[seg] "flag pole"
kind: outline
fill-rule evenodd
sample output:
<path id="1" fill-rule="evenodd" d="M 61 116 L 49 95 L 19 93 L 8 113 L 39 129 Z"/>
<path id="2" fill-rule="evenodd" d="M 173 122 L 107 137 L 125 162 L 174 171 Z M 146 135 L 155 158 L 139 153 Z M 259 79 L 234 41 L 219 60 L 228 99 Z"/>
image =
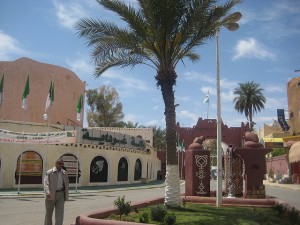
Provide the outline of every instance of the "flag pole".
<path id="1" fill-rule="evenodd" d="M 208 100 L 207 109 L 207 118 L 208 120 L 209 110 L 209 102 Z"/>
<path id="2" fill-rule="evenodd" d="M 183 165 L 184 159 L 183 161 L 184 155 L 184 151 L 185 153 L 184 146 L 184 140 L 182 140 L 181 147 L 181 180 L 183 177 L 182 178 L 183 170 Z"/>
<path id="3" fill-rule="evenodd" d="M 20 185 L 21 181 L 22 167 L 22 160 L 23 150 L 25 133 L 25 125 L 26 113 L 26 109 L 24 113 L 23 128 L 23 132 L 21 148 L 21 152 L 19 165 L 19 169 L 18 184 L 18 194 L 20 194 Z"/>
<path id="4" fill-rule="evenodd" d="M 52 105 L 54 98 L 54 88 L 53 77 L 53 73 L 52 71 L 52 76 L 50 84 L 49 92 L 47 96 L 45 109 L 44 120 L 48 121 L 47 122 L 47 131 L 48 129 L 47 135 L 46 150 L 45 163 L 44 174 L 45 174 L 47 170 L 48 160 L 48 151 L 49 147 L 50 133 L 50 124 L 51 106 Z"/>
<path id="5" fill-rule="evenodd" d="M 208 90 L 208 100 L 207 104 L 208 102 L 207 107 L 207 118 L 208 120 L 209 110 L 209 101 L 210 103 L 209 98 L 209 88 Z"/>
<path id="6" fill-rule="evenodd" d="M 0 106 L 3 104 L 4 98 L 3 99 L 4 95 L 4 75 L 6 71 L 6 67 L 5 67 L 0 83 Z M 2 118 L 2 110 L 3 112 L 2 108 L 4 107 L 0 107 L 0 118 Z"/>
<path id="7" fill-rule="evenodd" d="M 75 191 L 78 192 L 78 183 L 79 167 L 79 138 L 80 126 L 78 126 L 77 137 L 77 163 L 76 176 L 76 180 Z"/>
<path id="8" fill-rule="evenodd" d="M 44 114 L 44 120 L 48 121 L 47 122 L 47 131 L 48 129 L 47 135 L 46 150 L 45 163 L 45 167 L 44 174 L 46 173 L 47 169 L 48 162 L 47 164 L 48 158 L 48 150 L 49 146 L 50 130 L 50 124 L 49 126 L 50 116 L 51 106 L 50 104 L 49 112 L 48 114 Z"/>
<path id="9" fill-rule="evenodd" d="M 77 138 L 77 161 L 76 178 L 75 191 L 78 192 L 78 182 L 79 176 L 78 178 L 79 174 L 79 155 L 80 151 L 79 146 L 79 139 L 80 129 L 80 125 L 78 125 Z M 77 120 L 80 121 L 81 121 L 82 117 L 82 113 L 81 112 L 83 104 L 83 98 L 82 93 L 79 97 L 76 107 L 77 116 Z"/>
<path id="10" fill-rule="evenodd" d="M 22 96 L 22 107 L 24 110 L 23 128 L 23 134 L 21 147 L 21 151 L 19 167 L 18 188 L 18 195 L 20 192 L 21 175 L 22 173 L 22 163 L 23 147 L 24 143 L 25 129 L 25 124 L 26 114 L 28 106 L 28 96 L 30 92 L 29 78 L 30 72 L 29 70 L 29 72 L 24 89 Z"/>

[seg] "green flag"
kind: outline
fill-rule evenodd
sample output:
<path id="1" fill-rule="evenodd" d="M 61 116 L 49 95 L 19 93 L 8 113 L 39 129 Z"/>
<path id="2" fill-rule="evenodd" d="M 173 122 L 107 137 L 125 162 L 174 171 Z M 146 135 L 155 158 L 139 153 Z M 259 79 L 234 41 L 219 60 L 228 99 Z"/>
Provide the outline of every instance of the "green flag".
<path id="1" fill-rule="evenodd" d="M 176 151 L 180 151 L 180 146 L 179 135 L 176 131 Z"/>
<path id="2" fill-rule="evenodd" d="M 185 152 L 184 140 L 183 139 L 180 146 L 180 150 L 183 152 Z"/>
<path id="3" fill-rule="evenodd" d="M 25 110 L 27 110 L 27 104 L 28 106 L 27 101 L 27 96 L 28 96 L 30 92 L 29 81 L 29 74 L 24 88 L 24 89 L 22 97 L 22 108 Z"/>
<path id="4" fill-rule="evenodd" d="M 76 108 L 77 116 L 77 120 L 80 121 L 81 119 L 81 112 L 83 104 L 82 105 L 83 99 L 83 98 L 82 94 L 81 94 L 78 99 L 77 105 Z"/>
<path id="5" fill-rule="evenodd" d="M 0 84 L 0 106 L 3 100 L 3 92 L 4 78 L 4 74 L 3 74 Z"/>
<path id="6" fill-rule="evenodd" d="M 54 101 L 54 83 L 52 81 L 51 79 L 51 81 L 48 95 L 47 96 L 45 110 L 46 113 L 47 111 L 50 107 L 50 105 L 52 105 Z"/>

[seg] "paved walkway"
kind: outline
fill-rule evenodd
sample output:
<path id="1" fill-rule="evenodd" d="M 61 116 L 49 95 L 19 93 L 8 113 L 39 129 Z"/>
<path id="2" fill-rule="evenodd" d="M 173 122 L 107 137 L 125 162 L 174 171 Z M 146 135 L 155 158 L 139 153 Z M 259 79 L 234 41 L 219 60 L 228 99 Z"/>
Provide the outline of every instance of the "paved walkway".
<path id="1" fill-rule="evenodd" d="M 155 181 L 147 183 L 143 183 L 119 185 L 97 186 L 90 186 L 78 187 L 76 192 L 75 187 L 70 187 L 70 190 L 69 195 L 71 196 L 86 195 L 94 193 L 106 191 L 108 192 L 116 190 L 140 189 L 147 188 L 156 188 L 164 186 L 164 181 Z M 8 198 L 29 197 L 27 196 L 34 197 L 42 197 L 44 196 L 43 189 L 41 188 L 20 188 L 19 194 L 17 189 L 18 188 L 14 189 L 0 189 L 0 198 Z"/>
<path id="2" fill-rule="evenodd" d="M 92 186 L 78 187 L 76 192 L 74 187 L 70 188 L 70 196 L 86 195 L 99 192 L 107 191 L 107 192 L 115 190 L 135 189 L 148 188 L 156 188 L 164 186 L 164 181 L 152 181 L 154 182 L 146 183 L 142 183 L 123 185 L 100 186 Z M 0 198 L 7 198 L 28 197 L 28 196 L 35 197 L 43 197 L 43 189 L 41 188 L 21 188 L 19 194 L 17 189 L 0 189 Z M 295 190 L 300 192 L 300 184 L 286 184 L 272 183 L 266 180 L 263 181 L 264 185 L 269 186 L 279 187 L 282 188 Z M 184 181 L 181 182 L 184 183 Z"/>
<path id="3" fill-rule="evenodd" d="M 272 183 L 267 180 L 264 180 L 263 183 L 265 186 L 270 186 L 283 188 L 288 189 L 295 190 L 300 192 L 300 184 L 284 184 L 276 183 Z"/>

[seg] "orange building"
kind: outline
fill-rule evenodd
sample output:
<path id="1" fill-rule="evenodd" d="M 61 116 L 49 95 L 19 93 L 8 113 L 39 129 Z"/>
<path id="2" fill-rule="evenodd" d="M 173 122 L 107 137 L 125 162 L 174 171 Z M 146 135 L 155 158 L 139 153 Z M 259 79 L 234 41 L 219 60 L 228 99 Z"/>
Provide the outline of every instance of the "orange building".
<path id="1" fill-rule="evenodd" d="M 300 76 L 298 77 L 296 77 L 290 80 L 287 85 L 288 104 L 289 118 L 290 124 L 292 129 L 291 132 L 294 135 L 300 135 Z"/>
<path id="2" fill-rule="evenodd" d="M 85 92 L 85 82 L 81 81 L 74 72 L 62 67 L 54 65 L 39 62 L 26 58 L 21 58 L 14 61 L 0 61 L 0 71 L 3 71 L 4 76 L 3 95 L 3 100 L 0 109 L 0 119 L 15 121 L 21 121 L 39 123 L 45 123 L 44 118 L 46 101 L 49 91 L 51 80 L 54 82 L 54 101 L 49 110 L 48 115 L 49 123 L 74 126 L 83 126 L 83 118 L 78 123 L 77 118 L 76 106 L 78 101 L 78 97 Z M 22 96 L 26 82 L 28 75 L 29 77 L 30 93 L 28 96 L 28 109 L 26 113 L 22 107 Z M 0 74 L 0 79 L 2 78 L 2 74 Z M 84 112 L 84 108 L 82 108 L 82 112 Z"/>

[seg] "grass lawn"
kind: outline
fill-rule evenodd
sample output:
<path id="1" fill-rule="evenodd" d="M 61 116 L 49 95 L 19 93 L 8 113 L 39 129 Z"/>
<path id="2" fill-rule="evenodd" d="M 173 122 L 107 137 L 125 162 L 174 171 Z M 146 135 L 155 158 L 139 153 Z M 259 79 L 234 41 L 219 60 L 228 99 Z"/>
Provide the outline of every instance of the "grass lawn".
<path id="1" fill-rule="evenodd" d="M 216 208 L 215 206 L 200 204 L 190 203 L 186 203 L 185 206 L 177 209 L 168 209 L 167 212 L 170 213 L 174 212 L 176 219 L 176 225 L 285 225 L 298 224 L 300 223 L 291 223 L 289 216 L 283 216 L 279 217 L 278 212 L 273 208 L 264 208 L 242 207 L 230 207 L 224 206 L 220 208 Z M 122 217 L 122 221 L 126 221 L 135 222 L 139 223 L 139 218 L 145 211 L 149 216 L 149 223 L 156 224 L 166 224 L 162 222 L 158 222 L 151 220 L 150 211 L 150 207 L 145 208 L 141 208 L 137 209 L 126 216 L 124 214 Z M 112 215 L 107 219 L 119 220 L 119 215 Z"/>

